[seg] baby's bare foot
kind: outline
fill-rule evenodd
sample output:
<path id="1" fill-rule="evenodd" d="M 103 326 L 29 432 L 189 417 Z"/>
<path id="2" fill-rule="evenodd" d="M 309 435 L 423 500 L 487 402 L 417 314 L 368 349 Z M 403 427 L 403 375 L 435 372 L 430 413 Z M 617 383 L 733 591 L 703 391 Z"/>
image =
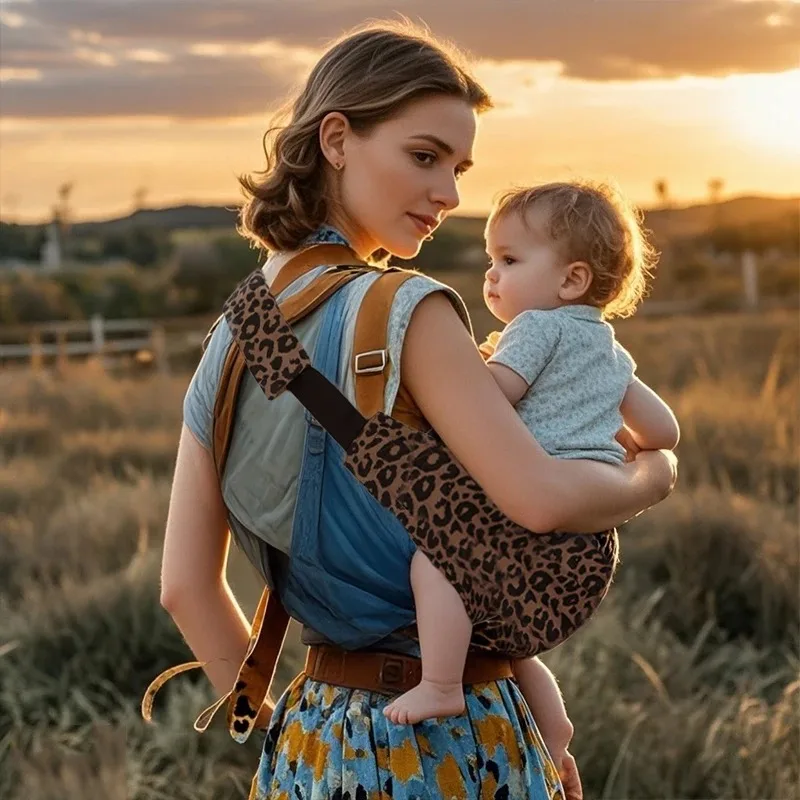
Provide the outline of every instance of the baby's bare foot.
<path id="1" fill-rule="evenodd" d="M 423 679 L 417 686 L 402 695 L 385 707 L 384 715 L 393 722 L 397 724 L 414 724 L 426 719 L 451 716 L 463 713 L 465 705 L 463 686 L 460 682 L 452 684 L 436 683 Z"/>

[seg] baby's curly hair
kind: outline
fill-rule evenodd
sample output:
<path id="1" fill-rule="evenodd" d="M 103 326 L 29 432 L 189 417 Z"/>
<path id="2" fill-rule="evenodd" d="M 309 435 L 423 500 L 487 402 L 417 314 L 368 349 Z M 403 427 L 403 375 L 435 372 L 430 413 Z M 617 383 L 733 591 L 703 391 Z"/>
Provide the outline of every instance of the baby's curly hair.
<path id="1" fill-rule="evenodd" d="M 647 290 L 647 280 L 652 274 L 658 255 L 646 238 L 641 215 L 619 191 L 607 183 L 584 181 L 550 183 L 506 192 L 495 203 L 487 224 L 487 231 L 498 219 L 517 213 L 528 226 L 528 213 L 535 207 L 543 211 L 547 220 L 545 231 L 569 262 L 584 261 L 590 266 L 594 278 L 583 302 L 602 309 L 604 318 L 632 316 Z"/>

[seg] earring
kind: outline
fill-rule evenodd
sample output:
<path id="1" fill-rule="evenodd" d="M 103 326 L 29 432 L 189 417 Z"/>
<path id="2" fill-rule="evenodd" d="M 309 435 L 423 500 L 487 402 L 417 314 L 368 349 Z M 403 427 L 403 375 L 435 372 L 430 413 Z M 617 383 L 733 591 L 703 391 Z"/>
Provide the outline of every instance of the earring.
<path id="1" fill-rule="evenodd" d="M 335 164 L 335 168 L 338 172 L 339 171 L 343 168 L 344 164 L 342 162 L 338 162 Z"/>

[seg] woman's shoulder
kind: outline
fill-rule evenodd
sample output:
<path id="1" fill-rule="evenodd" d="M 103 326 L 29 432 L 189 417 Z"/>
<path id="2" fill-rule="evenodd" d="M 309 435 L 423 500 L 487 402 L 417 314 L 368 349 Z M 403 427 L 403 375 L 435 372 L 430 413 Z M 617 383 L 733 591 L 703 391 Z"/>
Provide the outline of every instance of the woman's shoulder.
<path id="1" fill-rule="evenodd" d="M 224 317 L 220 317 L 212 326 L 204 341 L 202 355 L 185 394 L 183 407 L 184 421 L 201 444 L 210 450 L 212 433 L 213 412 L 217 389 L 229 347 L 233 341 L 232 333 Z"/>
<path id="2" fill-rule="evenodd" d="M 466 305 L 460 295 L 452 287 L 419 272 L 409 270 L 412 274 L 399 288 L 393 300 L 387 327 L 387 346 L 392 367 L 385 388 L 385 409 L 394 409 L 402 383 L 401 369 L 403 345 L 413 313 L 418 304 L 427 297 L 437 293 L 442 293 L 449 299 L 472 338 L 473 335 L 472 325 Z M 418 410 L 410 396 L 404 401 L 413 416 Z"/>
<path id="3" fill-rule="evenodd" d="M 447 284 L 414 270 L 402 270 L 411 273 L 411 277 L 402 284 L 398 290 L 393 302 L 389 323 L 389 329 L 390 339 L 393 327 L 398 329 L 407 327 L 414 309 L 424 298 L 436 292 L 442 292 L 449 300 L 472 337 L 473 333 L 471 321 L 467 307 L 463 299 L 457 291 Z"/>

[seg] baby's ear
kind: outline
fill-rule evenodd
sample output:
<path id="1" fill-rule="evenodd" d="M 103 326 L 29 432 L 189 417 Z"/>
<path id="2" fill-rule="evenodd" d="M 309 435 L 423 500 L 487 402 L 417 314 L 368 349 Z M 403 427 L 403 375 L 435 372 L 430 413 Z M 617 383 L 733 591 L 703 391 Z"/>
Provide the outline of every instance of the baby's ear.
<path id="1" fill-rule="evenodd" d="M 591 269 L 587 263 L 582 261 L 576 261 L 568 265 L 564 271 L 561 285 L 559 289 L 559 299 L 566 301 L 573 301 L 578 300 L 584 296 L 588 291 L 592 283 L 593 275 Z"/>

